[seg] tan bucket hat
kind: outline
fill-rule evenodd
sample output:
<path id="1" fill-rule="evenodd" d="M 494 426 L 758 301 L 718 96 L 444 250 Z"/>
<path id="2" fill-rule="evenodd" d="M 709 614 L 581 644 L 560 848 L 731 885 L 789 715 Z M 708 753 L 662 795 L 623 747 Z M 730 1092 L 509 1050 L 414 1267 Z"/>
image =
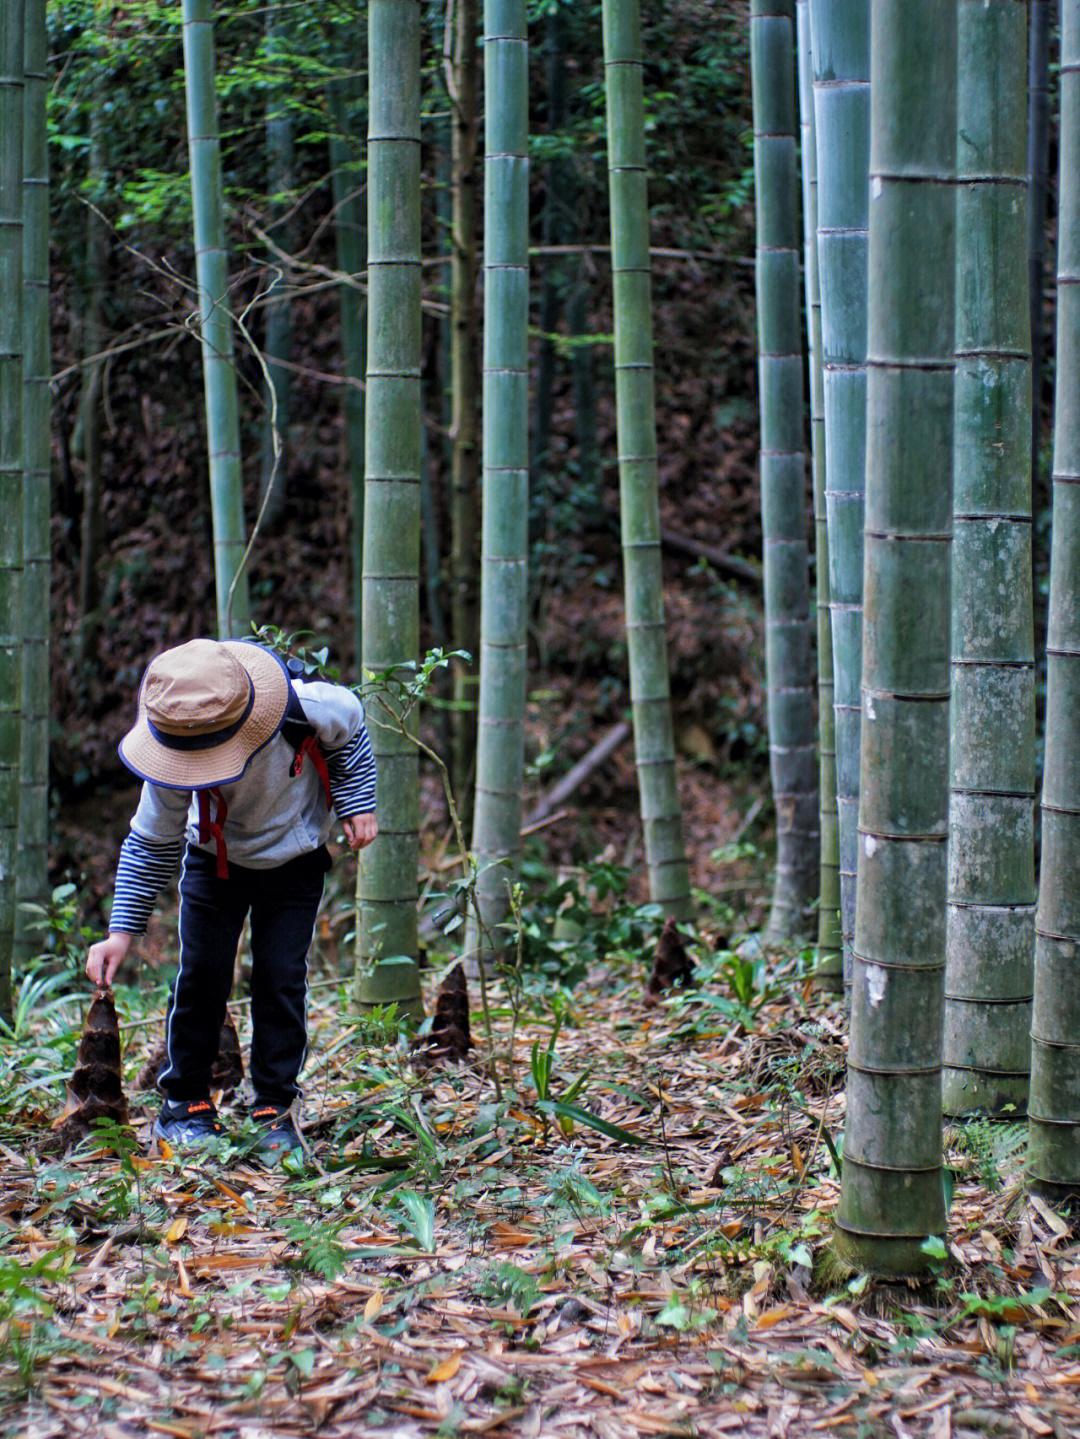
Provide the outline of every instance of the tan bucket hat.
<path id="1" fill-rule="evenodd" d="M 229 784 L 239 779 L 252 756 L 277 733 L 285 716 L 289 697 L 289 679 L 284 664 L 274 653 L 252 642 L 196 639 L 158 654 L 147 668 L 139 691 L 137 723 L 118 744 L 121 759 L 138 777 L 164 787 L 187 790 Z"/>

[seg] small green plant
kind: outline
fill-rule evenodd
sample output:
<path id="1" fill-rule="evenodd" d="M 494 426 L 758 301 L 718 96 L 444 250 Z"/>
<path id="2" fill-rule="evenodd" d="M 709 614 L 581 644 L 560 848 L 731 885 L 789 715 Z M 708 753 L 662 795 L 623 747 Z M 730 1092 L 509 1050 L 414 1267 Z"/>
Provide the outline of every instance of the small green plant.
<path id="1" fill-rule="evenodd" d="M 521 865 L 524 900 L 520 908 L 518 941 L 522 967 L 531 973 L 544 975 L 571 989 L 584 978 L 591 965 L 602 962 L 610 967 L 620 958 L 639 960 L 664 922 L 661 907 L 654 904 L 632 905 L 625 900 L 630 870 L 601 860 L 584 866 L 580 871 L 554 880 L 547 865 L 528 858 Z"/>
<path id="2" fill-rule="evenodd" d="M 578 1153 L 566 1169 L 558 1170 L 547 1179 L 545 1186 L 548 1192 L 547 1204 L 557 1208 L 565 1207 L 580 1220 L 587 1211 L 593 1211 L 602 1216 L 610 1212 L 610 1200 L 581 1172 L 582 1156 Z"/>
<path id="3" fill-rule="evenodd" d="M 512 1263 L 499 1262 L 494 1263 L 477 1285 L 476 1291 L 479 1296 L 513 1308 L 526 1320 L 538 1301 L 540 1292 L 537 1277 Z"/>
<path id="4" fill-rule="evenodd" d="M 1031 1316 L 1031 1311 L 1041 1309 L 1050 1299 L 1059 1304 L 1068 1304 L 1068 1296 L 1054 1293 L 1048 1286 L 1038 1286 L 1031 1290 L 990 1296 L 963 1292 L 958 1297 L 962 1305 L 962 1317 L 984 1317 L 998 1324 L 1014 1323 Z"/>
<path id="5" fill-rule="evenodd" d="M 71 976 L 66 972 L 49 972 L 33 968 L 22 977 L 15 992 L 10 1023 L 0 1017 L 0 1036 L 18 1043 L 26 1042 L 31 1036 L 32 1029 L 41 1030 L 46 1020 L 53 1018 L 62 1021 L 64 1028 L 71 1028 L 68 1013 L 78 1001 L 78 996 L 70 992 Z"/>
<path id="6" fill-rule="evenodd" d="M 421 1250 L 429 1254 L 435 1252 L 435 1208 L 433 1200 L 428 1196 L 419 1194 L 414 1191 L 404 1190 L 397 1194 L 398 1207 L 396 1219 L 405 1230 L 412 1235 Z"/>
<path id="7" fill-rule="evenodd" d="M 48 1351 L 50 1331 L 45 1322 L 52 1313 L 52 1306 L 41 1292 L 41 1285 L 59 1280 L 67 1273 L 73 1258 L 73 1250 L 53 1250 L 27 1265 L 11 1259 L 0 1258 L 0 1367 L 13 1369 L 16 1382 L 12 1387 L 23 1393 L 32 1387 L 35 1367 Z"/>
<path id="8" fill-rule="evenodd" d="M 69 882 L 53 888 L 47 905 L 27 902 L 21 905 L 25 913 L 34 916 L 26 927 L 41 936 L 41 959 L 59 967 L 68 974 L 81 970 L 87 947 L 101 937 L 101 931 L 80 921 L 79 887 Z"/>
<path id="9" fill-rule="evenodd" d="M 952 1146 L 958 1153 L 969 1156 L 981 1184 L 988 1193 L 998 1193 L 1004 1188 L 1003 1169 L 1018 1162 L 1018 1157 L 1026 1143 L 1027 1125 L 1002 1123 L 1000 1119 L 976 1117 L 957 1124 L 951 1135 Z"/>
<path id="10" fill-rule="evenodd" d="M 656 1317 L 655 1322 L 658 1327 L 674 1329 L 678 1334 L 708 1327 L 717 1317 L 717 1310 L 702 1305 L 704 1289 L 703 1281 L 699 1278 L 693 1278 L 683 1293 L 674 1293 Z"/>
<path id="11" fill-rule="evenodd" d="M 748 1033 L 757 1029 L 760 1009 L 784 992 L 785 984 L 771 972 L 767 956 L 742 954 L 733 950 L 719 950 L 699 961 L 696 971 L 696 988 L 674 993 L 666 1003 L 680 1016 L 685 1012 L 686 1019 L 675 1032 L 677 1036 L 714 1031 L 726 1021 Z M 705 987 L 719 983 L 725 985 L 729 993 L 714 993 Z"/>
<path id="12" fill-rule="evenodd" d="M 349 1221 L 349 1215 L 340 1220 L 332 1221 L 320 1218 L 316 1223 L 306 1219 L 295 1219 L 288 1224 L 286 1232 L 297 1251 L 296 1263 L 298 1267 L 327 1281 L 337 1278 L 345 1268 L 347 1253 L 339 1238 L 341 1230 Z"/>
<path id="13" fill-rule="evenodd" d="M 546 1046 L 541 1048 L 539 1041 L 534 1041 L 530 1054 L 530 1069 L 538 1101 L 542 1104 L 552 1100 L 552 1080 L 556 1065 L 555 1051 L 558 1036 L 568 1013 L 569 1006 L 564 996 L 556 995 L 552 1000 L 553 1024 Z M 582 1091 L 595 1066 L 589 1066 L 564 1089 L 561 1098 L 564 1103 L 573 1103 Z M 572 1121 L 564 1117 L 560 1117 L 560 1126 L 568 1138 L 573 1130 Z"/>

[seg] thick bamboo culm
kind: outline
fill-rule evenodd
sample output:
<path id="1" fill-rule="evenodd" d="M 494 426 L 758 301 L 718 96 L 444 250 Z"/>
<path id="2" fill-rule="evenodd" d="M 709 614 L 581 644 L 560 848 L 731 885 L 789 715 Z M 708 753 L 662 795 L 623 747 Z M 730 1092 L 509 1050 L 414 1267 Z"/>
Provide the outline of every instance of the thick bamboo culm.
<path id="1" fill-rule="evenodd" d="M 195 258 L 203 368 L 219 637 L 242 636 L 250 631 L 250 614 L 247 574 L 239 569 L 246 548 L 241 469 L 237 385 L 234 358 L 233 320 L 229 300 L 219 134 L 216 103 L 212 0 L 183 0 L 182 24 L 189 162 L 191 175 Z"/>
<path id="2" fill-rule="evenodd" d="M 22 728 L 19 790 L 15 964 L 27 961 L 40 947 L 40 935 L 31 927 L 32 915 L 21 907 L 26 904 L 45 904 L 49 897 L 47 842 L 48 817 L 50 490 L 49 195 L 46 116 L 47 74 L 46 0 L 25 0 L 23 327 L 24 339 L 23 398 L 23 445 L 22 698 Z"/>
<path id="3" fill-rule="evenodd" d="M 873 0 L 869 250 L 867 457 L 858 879 L 842 1182 L 833 1244 L 841 1257 L 863 1269 L 885 1273 L 922 1273 L 930 1263 L 923 1241 L 945 1233 L 941 1130 L 941 1048 L 945 943 L 954 361 L 956 78 L 956 5 L 938 0 Z"/>
<path id="4" fill-rule="evenodd" d="M 354 674 L 362 676 L 363 656 L 362 614 L 363 610 L 363 511 L 365 472 L 366 297 L 360 286 L 366 264 L 366 208 L 360 169 L 355 160 L 353 128 L 360 87 L 356 72 L 361 68 L 359 37 L 352 36 L 356 56 L 351 45 L 343 47 L 338 62 L 343 72 L 332 80 L 326 90 L 333 131 L 329 143 L 332 183 L 337 269 L 352 281 L 339 284 L 339 305 L 343 370 L 349 381 L 343 400 L 346 458 L 349 477 L 351 566 L 354 645 Z"/>
<path id="5" fill-rule="evenodd" d="M 1050 87 L 1049 58 L 1052 0 L 1028 0 L 1028 93 L 1026 170 L 1028 183 L 1027 224 L 1027 254 L 1032 364 L 1032 456 L 1033 472 L 1038 468 L 1040 431 L 1039 419 L 1044 367 L 1042 363 L 1045 255 L 1046 247 L 1048 194 Z"/>
<path id="6" fill-rule="evenodd" d="M 621 531 L 631 703 L 640 809 L 651 900 L 677 919 L 689 916 L 690 890 L 677 781 L 662 589 L 647 195 L 647 172 L 644 135 L 642 38 L 639 0 L 603 0 L 602 13 L 615 343 L 614 351 Z"/>
<path id="7" fill-rule="evenodd" d="M 1042 843 L 1036 933 L 1027 1178 L 1037 1192 L 1059 1199 L 1080 1193 L 1080 898 L 1076 877 L 1080 869 L 1080 642 L 1080 202 L 1080 0 L 1063 0 L 1061 27 L 1060 157 L 1057 320 L 1051 573 L 1047 649 L 1046 754 L 1042 796 Z"/>
<path id="8" fill-rule="evenodd" d="M 9 1017 L 16 902 L 16 863 L 21 737 L 23 502 L 22 414 L 24 401 L 22 308 L 24 61 L 24 0 L 11 0 L 0 7 L 0 208 L 0 1017 Z"/>
<path id="9" fill-rule="evenodd" d="M 834 668 L 836 783 L 845 986 L 850 982 L 857 881 L 863 590 L 863 522 L 866 473 L 868 183 L 870 106 L 870 0 L 810 0 L 818 196 L 818 266 L 821 312 L 829 593 Z"/>
<path id="10" fill-rule="evenodd" d="M 750 26 L 754 129 L 758 364 L 761 441 L 760 457 L 765 607 L 765 671 L 772 788 L 777 817 L 777 862 L 767 933 L 775 938 L 795 938 L 809 934 L 813 903 L 818 893 L 820 846 L 815 702 L 809 596 L 803 355 L 799 273 L 801 257 L 795 103 L 795 29 L 793 0 L 752 0 Z"/>
<path id="11" fill-rule="evenodd" d="M 368 274 L 364 529 L 363 542 L 363 660 L 366 671 L 382 674 L 419 659 L 419 593 L 421 431 L 420 0 L 372 0 L 369 5 Z M 362 853 L 359 873 L 358 998 L 362 1003 L 414 1002 L 419 994 L 417 958 L 417 876 L 419 841 L 418 751 L 408 731 L 415 726 L 415 714 L 403 726 L 401 701 L 391 691 L 367 706 L 369 730 L 378 770 L 379 840 Z"/>
<path id="12" fill-rule="evenodd" d="M 796 0 L 797 63 L 802 165 L 805 297 L 810 405 L 811 466 L 814 503 L 818 717 L 818 768 L 820 847 L 816 978 L 823 988 L 839 988 L 842 984 L 839 854 L 839 832 L 836 802 L 836 773 L 833 657 L 829 601 L 824 390 L 821 357 L 821 308 L 817 253 L 817 171 L 812 79 L 812 60 L 809 0 Z"/>
<path id="13" fill-rule="evenodd" d="M 960 0 L 958 42 L 956 368 L 949 849 L 943 1104 L 946 1114 L 1024 1115 L 1027 1106 L 1034 929 L 1035 684 L 1032 591 L 1031 376 L 1025 221 L 1026 9 L 1021 0 Z"/>
<path id="14" fill-rule="evenodd" d="M 450 299 L 450 424 L 451 442 L 449 511 L 450 551 L 448 566 L 449 602 L 454 649 L 465 649 L 473 658 L 472 668 L 456 662 L 453 671 L 454 708 L 450 712 L 450 772 L 460 809 L 470 808 L 477 742 L 476 673 L 479 610 L 480 476 L 482 459 L 477 396 L 481 386 L 477 302 L 478 239 L 479 115 L 477 96 L 480 68 L 477 61 L 478 0 L 459 0 L 454 7 L 453 53 L 445 58 L 448 90 L 451 94 Z"/>
<path id="15" fill-rule="evenodd" d="M 509 912 L 509 887 L 519 871 L 527 649 L 528 457 L 528 199 L 527 8 L 524 0 L 487 0 L 484 9 L 485 144 L 481 597 L 477 770 L 473 847 L 478 867 L 479 924 L 468 925 L 466 951 L 471 964 L 479 964 L 505 947 L 504 921 Z"/>

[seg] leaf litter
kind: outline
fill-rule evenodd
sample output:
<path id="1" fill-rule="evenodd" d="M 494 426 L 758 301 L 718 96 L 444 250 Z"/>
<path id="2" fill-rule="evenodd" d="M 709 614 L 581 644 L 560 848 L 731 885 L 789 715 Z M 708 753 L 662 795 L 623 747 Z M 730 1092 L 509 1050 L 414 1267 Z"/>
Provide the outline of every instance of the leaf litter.
<path id="1" fill-rule="evenodd" d="M 1024 1125 L 982 1122 L 945 1131 L 952 1190 L 949 1241 L 933 1278 L 917 1287 L 832 1275 L 822 1261 L 840 1185 L 836 1167 L 843 1122 L 844 1017 L 838 1000 L 815 989 L 800 955 L 777 956 L 767 967 L 694 942 L 695 976 L 665 997 L 647 993 L 642 962 L 593 965 L 582 984 L 552 1000 L 540 984 L 490 982 L 491 1036 L 474 1027 L 472 1052 L 427 1068 L 391 1022 L 350 1013 L 344 981 L 313 990 L 302 1118 L 305 1160 L 286 1171 L 258 1167 L 250 1124 L 224 1109 L 235 1138 L 215 1155 L 145 1154 L 155 1095 L 129 1096 L 131 1129 L 106 1119 L 83 1148 L 51 1155 L 46 1137 L 82 1016 L 70 1006 L 0 1044 L 7 1082 L 0 1114 L 0 1420 L 4 1434 L 228 1436 L 517 1434 L 522 1436 L 759 1435 L 1069 1436 L 1080 1432 L 1080 1248 L 1067 1221 L 1022 1186 Z M 130 1092 L 155 1033 L 132 1020 L 123 1073 Z"/>

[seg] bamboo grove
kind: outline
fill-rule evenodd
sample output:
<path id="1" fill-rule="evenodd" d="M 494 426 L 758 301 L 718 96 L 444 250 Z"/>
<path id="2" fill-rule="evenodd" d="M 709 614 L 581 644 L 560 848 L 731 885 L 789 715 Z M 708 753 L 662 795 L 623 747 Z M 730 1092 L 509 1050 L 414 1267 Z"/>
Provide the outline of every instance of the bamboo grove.
<path id="1" fill-rule="evenodd" d="M 1030 1182 L 1054 1198 L 1080 1193 L 1080 1065 L 1074 973 L 1080 930 L 1080 754 L 1077 750 L 1077 376 L 1080 363 L 1080 0 L 1063 0 L 1060 31 L 1060 157 L 1051 578 L 1048 614 L 1041 873 L 1036 875 L 1037 638 L 1032 580 L 1036 408 L 1048 122 L 1046 7 L 1007 0 L 751 0 L 746 27 L 751 70 L 765 679 L 777 852 L 766 944 L 814 944 L 819 983 L 844 990 L 851 1022 L 837 1253 L 854 1266 L 909 1274 L 927 1266 L 926 1239 L 946 1233 L 941 1115 L 1030 1116 Z M 482 974 L 505 949 L 521 858 L 530 553 L 530 15 L 522 0 L 460 0 L 437 26 L 445 85 L 448 397 L 454 696 L 446 734 L 450 788 L 471 811 L 472 884 L 458 914 L 467 959 Z M 365 36 L 335 34 L 324 65 L 338 267 L 324 277 L 340 295 L 358 659 L 385 687 L 368 712 L 380 774 L 380 842 L 364 855 L 357 886 L 356 1002 L 418 1005 L 417 886 L 421 748 L 410 683 L 418 671 L 425 534 L 423 139 L 432 114 L 422 83 L 433 10 L 418 0 L 368 0 Z M 9 1005 L 12 965 L 29 953 L 19 905 L 41 901 L 46 828 L 49 438 L 47 82 L 45 0 L 10 0 L 0 10 L 0 952 L 0 1008 Z M 668 917 L 691 923 L 694 912 L 677 780 L 662 573 L 650 235 L 647 68 L 638 0 L 603 0 L 600 16 L 624 625 L 639 808 L 650 897 Z M 231 298 L 211 0 L 183 0 L 181 22 L 194 271 L 188 282 L 205 389 L 207 487 L 221 635 L 248 630 L 262 514 L 245 534 L 236 352 L 253 345 L 250 315 Z M 271 277 L 260 300 L 276 328 L 254 371 L 268 421 L 261 510 L 282 504 L 280 464 L 289 414 L 288 216 L 276 203 L 273 224 L 255 236 Z M 285 187 L 293 150 L 287 91 L 276 76 L 264 109 L 275 190 Z M 268 55 L 281 49 L 287 6 L 266 18 Z M 470 310 L 481 275 L 482 315 Z"/>

